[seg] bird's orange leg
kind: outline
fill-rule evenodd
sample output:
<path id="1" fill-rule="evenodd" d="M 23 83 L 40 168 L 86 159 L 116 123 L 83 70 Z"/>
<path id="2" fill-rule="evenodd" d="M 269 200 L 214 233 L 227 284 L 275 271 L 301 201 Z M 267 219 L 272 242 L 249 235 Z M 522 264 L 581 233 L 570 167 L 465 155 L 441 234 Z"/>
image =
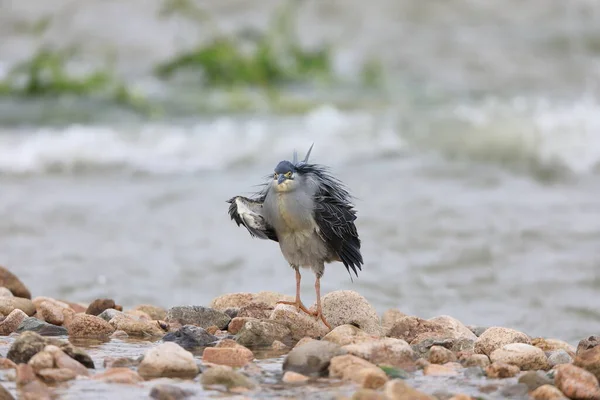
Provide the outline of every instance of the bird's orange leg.
<path id="1" fill-rule="evenodd" d="M 296 273 L 296 297 L 295 301 L 278 301 L 277 304 L 279 304 L 294 305 L 299 313 L 300 309 L 301 310 L 306 313 L 312 315 L 312 314 L 303 304 L 300 299 L 300 291 L 301 275 L 298 269 L 295 269 Z"/>
<path id="2" fill-rule="evenodd" d="M 316 313 L 312 313 L 317 317 L 318 320 L 320 318 L 327 328 L 330 330 L 332 329 L 328 322 L 326 320 L 323 314 L 322 309 L 320 291 L 320 277 L 317 276 L 315 283 L 315 287 L 317 303 L 317 309 Z"/>

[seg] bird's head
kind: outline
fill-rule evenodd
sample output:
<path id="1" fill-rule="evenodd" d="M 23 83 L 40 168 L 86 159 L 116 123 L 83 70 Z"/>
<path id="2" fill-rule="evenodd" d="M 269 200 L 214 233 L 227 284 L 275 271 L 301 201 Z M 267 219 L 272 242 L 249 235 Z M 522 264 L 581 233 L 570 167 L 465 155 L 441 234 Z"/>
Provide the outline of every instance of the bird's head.
<path id="1" fill-rule="evenodd" d="M 298 183 L 296 179 L 298 174 L 298 172 L 294 164 L 288 161 L 281 161 L 275 168 L 273 178 L 273 185 L 274 189 L 278 192 L 285 192 L 290 191 L 295 189 Z"/>

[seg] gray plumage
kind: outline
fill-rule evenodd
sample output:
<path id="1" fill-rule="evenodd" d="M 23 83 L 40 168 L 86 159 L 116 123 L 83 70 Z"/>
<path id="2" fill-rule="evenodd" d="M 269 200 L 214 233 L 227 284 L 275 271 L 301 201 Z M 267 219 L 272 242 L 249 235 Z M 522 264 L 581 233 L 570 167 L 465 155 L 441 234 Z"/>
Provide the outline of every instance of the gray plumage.
<path id="1" fill-rule="evenodd" d="M 360 250 L 361 244 L 355 224 L 356 213 L 350 201 L 350 195 L 342 183 L 331 175 L 325 166 L 308 163 L 312 145 L 304 160 L 299 163 L 295 152 L 293 161 L 282 161 L 276 166 L 274 175 L 257 195 L 252 198 L 237 196 L 230 199 L 229 214 L 238 226 L 243 225 L 252 236 L 278 242 L 283 256 L 297 272 L 299 267 L 312 268 L 318 279 L 324 274 L 324 264 L 340 260 L 348 271 L 354 272 L 357 276 L 363 262 Z"/>

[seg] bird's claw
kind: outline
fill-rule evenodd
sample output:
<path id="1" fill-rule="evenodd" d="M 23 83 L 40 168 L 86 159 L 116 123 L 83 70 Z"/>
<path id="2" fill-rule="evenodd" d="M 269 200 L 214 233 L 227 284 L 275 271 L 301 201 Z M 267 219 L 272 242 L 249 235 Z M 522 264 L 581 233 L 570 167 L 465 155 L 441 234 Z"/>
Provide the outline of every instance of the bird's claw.
<path id="1" fill-rule="evenodd" d="M 279 301 L 275 304 L 280 304 L 291 305 L 295 306 L 298 313 L 301 311 L 305 312 L 305 313 L 310 315 L 313 313 L 307 309 L 303 304 L 301 301 Z"/>

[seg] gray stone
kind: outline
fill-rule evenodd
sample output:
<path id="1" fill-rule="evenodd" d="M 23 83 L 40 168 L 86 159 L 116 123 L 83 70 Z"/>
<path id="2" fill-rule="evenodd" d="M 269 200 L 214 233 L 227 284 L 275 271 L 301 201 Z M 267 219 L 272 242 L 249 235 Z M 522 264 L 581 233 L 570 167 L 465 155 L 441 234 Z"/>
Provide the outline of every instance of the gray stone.
<path id="1" fill-rule="evenodd" d="M 429 338 L 431 339 L 426 339 L 420 342 L 415 344 L 411 344 L 411 346 L 418 357 L 422 357 L 426 356 L 429 350 L 433 346 L 441 346 L 446 348 L 451 349 L 454 343 L 454 340 L 450 338 Z"/>
<path id="2" fill-rule="evenodd" d="M 220 366 L 220 365 L 209 368 L 201 374 L 201 383 L 206 386 L 217 385 L 223 385 L 229 389 L 236 388 L 254 389 L 256 385 L 254 382 L 244 375 L 227 366 Z"/>
<path id="3" fill-rule="evenodd" d="M 264 321 L 252 320 L 247 322 L 238 333 L 235 340 L 240 344 L 247 347 L 262 347 L 271 346 L 275 340 L 285 343 L 290 336 L 291 332 L 287 327 L 277 322 L 271 321 Z"/>
<path id="4" fill-rule="evenodd" d="M 168 310 L 166 319 L 168 323 L 178 323 L 182 325 L 192 325 L 199 326 L 206 329 L 211 326 L 216 326 L 222 330 L 226 329 L 231 319 L 227 314 L 213 309 L 201 306 L 177 306 Z"/>
<path id="5" fill-rule="evenodd" d="M 332 358 L 347 353 L 340 346 L 332 342 L 313 340 L 296 347 L 289 352 L 284 361 L 283 366 L 283 371 L 292 371 L 307 376 L 327 376 L 329 364 Z"/>
<path id="6" fill-rule="evenodd" d="M 503 387 L 499 392 L 505 398 L 517 398 L 519 399 L 528 398 L 528 386 L 522 383 L 518 383 Z"/>
<path id="7" fill-rule="evenodd" d="M 548 384 L 553 384 L 553 380 L 548 377 L 544 372 L 538 371 L 527 371 L 519 377 L 518 382 L 527 385 L 529 391 L 533 391 L 539 387 Z"/>
<path id="8" fill-rule="evenodd" d="M 484 377 L 485 375 L 485 371 L 482 367 L 478 366 L 472 366 L 464 369 L 464 376 L 468 378 L 477 378 Z"/>
<path id="9" fill-rule="evenodd" d="M 108 322 L 116 316 L 119 315 L 125 315 L 124 313 L 115 309 L 109 308 L 98 314 L 98 318 L 99 317 L 103 319 L 107 322 Z"/>
<path id="10" fill-rule="evenodd" d="M 550 352 L 548 355 L 548 361 L 551 367 L 562 364 L 568 364 L 573 362 L 573 358 L 569 355 L 567 351 L 563 349 L 558 349 L 558 350 Z"/>
<path id="11" fill-rule="evenodd" d="M 205 347 L 214 344 L 218 339 L 217 337 L 209 333 L 204 329 L 200 327 L 192 325 L 186 325 L 175 331 L 167 334 L 161 339 L 164 341 L 171 341 L 176 343 L 185 349 L 188 350 L 199 347 Z"/>
<path id="12" fill-rule="evenodd" d="M 468 326 L 469 329 L 478 337 L 482 335 L 488 328 L 489 327 L 473 326 Z"/>
<path id="13" fill-rule="evenodd" d="M 590 336 L 587 338 L 583 339 L 578 343 L 577 350 L 577 354 L 581 353 L 583 351 L 590 349 L 599 345 L 600 343 L 600 336 Z"/>
<path id="14" fill-rule="evenodd" d="M 164 384 L 158 384 L 152 388 L 150 393 L 150 397 L 156 400 L 176 400 L 185 399 L 194 395 L 193 391 L 180 388 L 174 385 Z"/>
<path id="15" fill-rule="evenodd" d="M 43 336 L 60 336 L 67 335 L 68 330 L 64 327 L 51 324 L 33 317 L 28 317 L 20 324 L 16 331 L 17 333 L 21 333 L 26 331 L 30 331 L 35 332 Z"/>

